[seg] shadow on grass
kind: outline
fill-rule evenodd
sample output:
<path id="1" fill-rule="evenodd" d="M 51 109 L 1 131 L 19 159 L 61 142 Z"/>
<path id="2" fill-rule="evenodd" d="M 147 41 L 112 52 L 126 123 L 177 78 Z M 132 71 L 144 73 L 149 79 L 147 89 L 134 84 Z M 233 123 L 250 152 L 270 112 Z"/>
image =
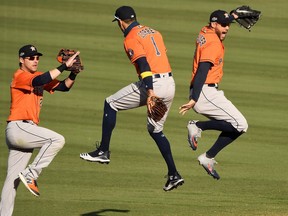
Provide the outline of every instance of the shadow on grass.
<path id="1" fill-rule="evenodd" d="M 103 216 L 105 215 L 100 213 L 110 212 L 125 213 L 131 212 L 129 211 L 131 210 L 127 210 L 113 209 L 100 209 L 102 210 L 86 213 L 79 215 L 82 216 Z"/>

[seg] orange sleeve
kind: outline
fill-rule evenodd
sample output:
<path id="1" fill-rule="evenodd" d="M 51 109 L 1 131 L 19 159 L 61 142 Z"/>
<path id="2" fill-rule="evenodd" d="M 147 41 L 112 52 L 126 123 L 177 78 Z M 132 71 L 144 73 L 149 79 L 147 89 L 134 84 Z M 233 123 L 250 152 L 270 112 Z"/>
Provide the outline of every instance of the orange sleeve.
<path id="1" fill-rule="evenodd" d="M 124 46 L 126 51 L 129 58 L 132 63 L 139 58 L 142 57 L 146 56 L 146 53 L 142 45 L 137 39 L 135 36 L 134 38 L 130 38 L 126 40 L 125 39 Z"/>

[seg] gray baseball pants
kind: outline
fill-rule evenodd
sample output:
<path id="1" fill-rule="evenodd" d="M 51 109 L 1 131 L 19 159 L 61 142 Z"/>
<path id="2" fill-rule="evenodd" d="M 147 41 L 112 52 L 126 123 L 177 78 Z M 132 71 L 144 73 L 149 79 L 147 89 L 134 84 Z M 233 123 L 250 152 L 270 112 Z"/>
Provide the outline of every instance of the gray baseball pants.
<path id="1" fill-rule="evenodd" d="M 109 103 L 112 109 L 116 111 L 127 110 L 143 106 L 146 106 L 147 96 L 147 91 L 145 85 L 142 81 L 137 81 L 121 89 L 117 92 L 105 99 Z M 152 118 L 147 117 L 147 128 L 149 132 L 158 133 L 162 131 L 168 114 L 174 98 L 175 92 L 175 82 L 172 76 L 168 76 L 167 74 L 162 74 L 162 78 L 153 78 L 153 89 L 156 96 L 162 98 L 168 109 L 168 110 L 164 116 L 160 121 L 156 122 Z"/>
<path id="2" fill-rule="evenodd" d="M 211 119 L 219 120 L 223 120 L 227 122 L 231 123 L 232 126 L 240 132 L 246 132 L 248 128 L 248 124 L 245 118 L 239 110 L 233 105 L 231 101 L 226 98 L 223 91 L 218 89 L 214 87 L 210 87 L 206 84 L 204 84 L 202 90 L 202 91 L 198 100 L 194 107 L 193 106 L 194 111 L 207 117 Z"/>
<path id="3" fill-rule="evenodd" d="M 43 168 L 47 167 L 65 144 L 65 140 L 63 136 L 51 130 L 38 126 L 31 121 L 25 121 L 20 120 L 18 121 L 12 121 L 7 124 L 6 131 L 6 143 L 9 149 L 8 163 L 7 174 L 2 191 L 0 206 L 0 216 L 11 216 L 13 212 L 16 194 L 16 191 L 20 181 L 18 175 L 21 171 L 26 176 L 32 177 L 36 180 L 39 176 Z M 33 149 L 40 149 L 32 163 L 27 166 L 32 155 Z"/>

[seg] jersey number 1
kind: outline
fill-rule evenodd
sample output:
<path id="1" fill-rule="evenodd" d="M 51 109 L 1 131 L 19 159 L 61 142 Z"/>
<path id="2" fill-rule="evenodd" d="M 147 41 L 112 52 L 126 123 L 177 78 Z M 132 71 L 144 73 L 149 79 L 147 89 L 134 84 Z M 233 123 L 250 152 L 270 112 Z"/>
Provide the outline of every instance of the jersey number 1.
<path id="1" fill-rule="evenodd" d="M 162 55 L 161 54 L 159 50 L 155 41 L 154 37 L 152 35 L 151 40 L 153 45 L 155 49 L 157 57 L 158 56 Z"/>

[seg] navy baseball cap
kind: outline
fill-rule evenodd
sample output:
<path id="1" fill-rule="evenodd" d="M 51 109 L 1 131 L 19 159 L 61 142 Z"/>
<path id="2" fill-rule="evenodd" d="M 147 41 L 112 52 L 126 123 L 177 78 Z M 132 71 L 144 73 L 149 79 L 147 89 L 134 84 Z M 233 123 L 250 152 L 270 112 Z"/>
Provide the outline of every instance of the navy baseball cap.
<path id="1" fill-rule="evenodd" d="M 136 20 L 136 14 L 133 8 L 129 6 L 122 6 L 118 8 L 115 13 L 114 17 L 115 19 L 111 21 L 113 22 L 117 20 L 122 20 L 131 19 L 135 18 Z"/>
<path id="2" fill-rule="evenodd" d="M 38 56 L 42 56 L 43 54 L 39 52 L 38 52 L 36 47 L 32 45 L 26 45 L 22 47 L 19 50 L 19 57 L 25 58 L 23 57 Z"/>
<path id="3" fill-rule="evenodd" d="M 216 22 L 220 24 L 228 24 L 233 22 L 234 20 L 234 16 L 230 14 L 223 10 L 217 10 L 213 12 L 212 12 L 210 16 L 210 22 Z"/>

